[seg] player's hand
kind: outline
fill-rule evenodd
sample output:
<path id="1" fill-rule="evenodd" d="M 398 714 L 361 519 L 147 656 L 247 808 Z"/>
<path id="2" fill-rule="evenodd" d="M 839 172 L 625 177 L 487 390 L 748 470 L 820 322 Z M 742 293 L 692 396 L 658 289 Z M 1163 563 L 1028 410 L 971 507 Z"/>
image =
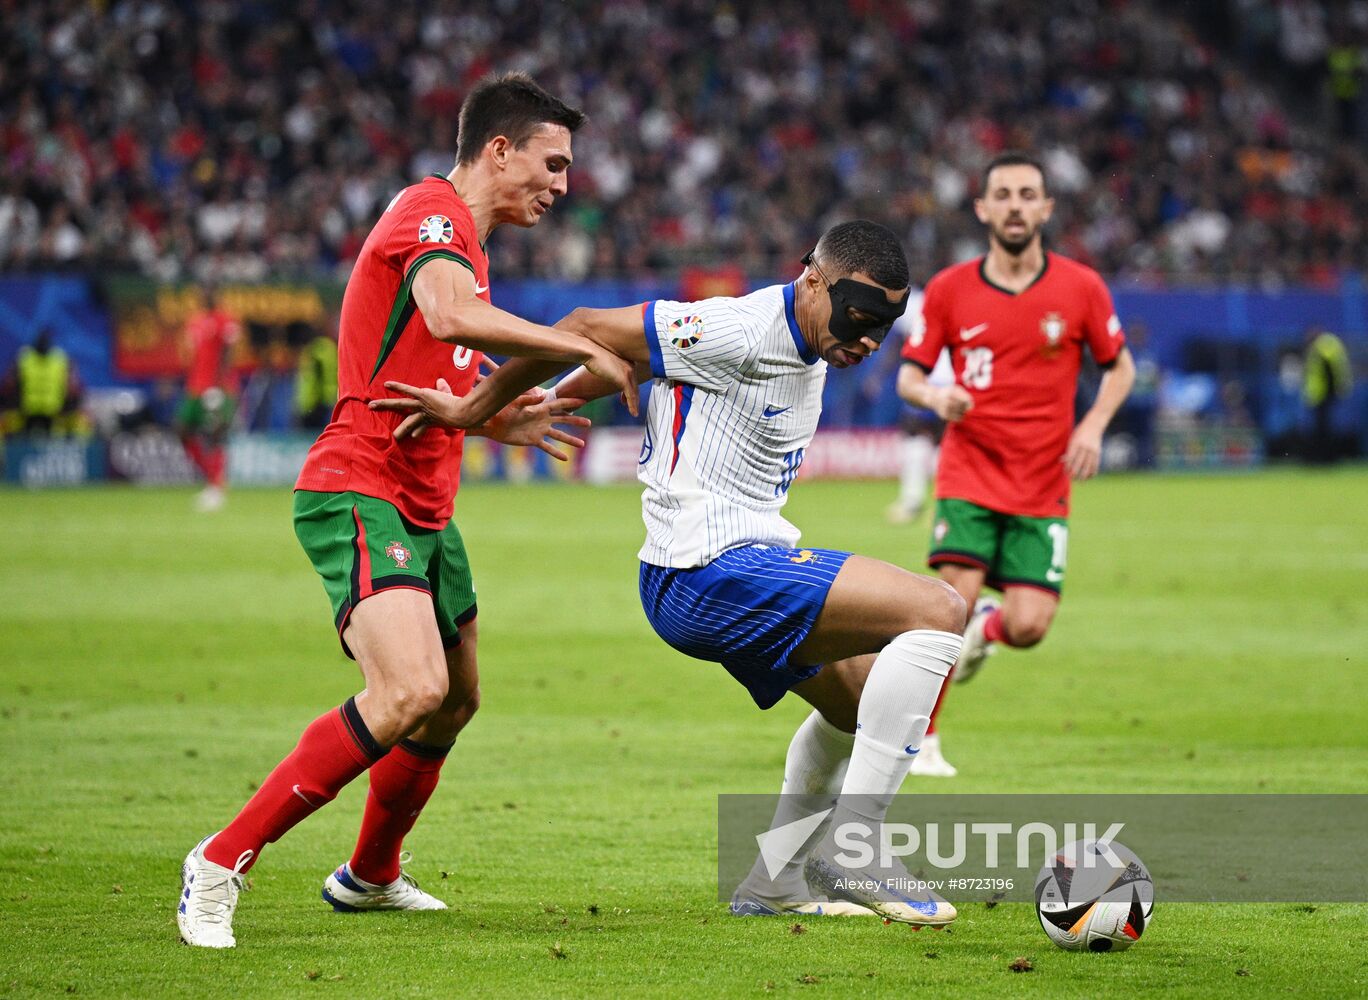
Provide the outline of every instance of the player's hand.
<path id="1" fill-rule="evenodd" d="M 585 441 L 555 425 L 561 425 L 586 428 L 592 423 L 588 418 L 574 415 L 569 412 L 585 404 L 585 400 L 576 398 L 547 398 L 548 393 L 540 388 L 533 388 L 514 400 L 485 424 L 483 430 L 488 436 L 505 444 L 536 447 L 556 460 L 569 461 L 569 454 L 556 446 L 555 442 L 574 448 L 584 448 Z"/>
<path id="2" fill-rule="evenodd" d="M 639 416 L 639 397 L 634 365 L 616 354 L 594 345 L 590 356 L 583 365 L 589 372 L 614 384 L 621 392 L 624 403 L 633 417 Z"/>
<path id="3" fill-rule="evenodd" d="M 932 409 L 939 418 L 951 423 L 958 422 L 973 408 L 973 399 L 969 392 L 958 384 L 941 387 L 932 398 Z"/>
<path id="4" fill-rule="evenodd" d="M 1076 427 L 1070 439 L 1063 461 L 1070 476 L 1075 480 L 1086 480 L 1096 474 L 1099 469 L 1102 439 L 1102 430 L 1085 421 Z"/>
<path id="5" fill-rule="evenodd" d="M 389 411 L 408 414 L 392 433 L 396 440 L 415 438 L 430 426 L 436 426 L 466 430 L 472 422 L 467 417 L 464 397 L 455 397 L 446 379 L 438 378 L 435 388 L 421 388 L 394 381 L 386 381 L 385 389 L 405 394 L 401 397 L 372 400 L 368 405 L 373 410 Z"/>

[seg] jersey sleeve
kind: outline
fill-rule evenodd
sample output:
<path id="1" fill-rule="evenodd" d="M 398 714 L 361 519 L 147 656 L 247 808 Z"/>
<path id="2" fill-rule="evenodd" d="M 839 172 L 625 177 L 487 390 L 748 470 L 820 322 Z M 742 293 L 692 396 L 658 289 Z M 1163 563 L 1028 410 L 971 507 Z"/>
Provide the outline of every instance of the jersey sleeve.
<path id="1" fill-rule="evenodd" d="M 940 281 L 932 280 L 928 285 L 923 295 L 920 309 L 913 317 L 901 354 L 903 360 L 914 364 L 929 373 L 934 369 L 945 342 L 945 329 L 943 315 L 943 294 Z"/>
<path id="2" fill-rule="evenodd" d="M 1113 363 L 1125 345 L 1125 335 L 1115 310 L 1110 293 L 1100 276 L 1093 274 L 1090 282 L 1084 331 L 1090 352 L 1099 365 L 1105 367 Z"/>
<path id="3" fill-rule="evenodd" d="M 478 244 L 468 212 L 454 212 L 449 198 L 420 184 L 401 191 L 387 211 L 397 215 L 383 244 L 383 251 L 392 264 L 403 274 L 405 283 L 410 282 L 420 266 L 433 259 L 451 259 L 463 265 L 475 275 L 474 259 Z"/>
<path id="4" fill-rule="evenodd" d="M 719 298 L 692 302 L 653 300 L 643 304 L 643 324 L 653 376 L 720 392 L 743 371 L 748 359 L 758 346 L 762 332 L 728 304 L 734 300 Z"/>

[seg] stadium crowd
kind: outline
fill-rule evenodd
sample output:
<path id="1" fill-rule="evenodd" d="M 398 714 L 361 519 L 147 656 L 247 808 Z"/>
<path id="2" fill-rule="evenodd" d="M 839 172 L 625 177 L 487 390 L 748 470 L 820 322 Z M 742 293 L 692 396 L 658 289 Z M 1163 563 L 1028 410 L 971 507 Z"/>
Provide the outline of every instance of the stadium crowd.
<path id="1" fill-rule="evenodd" d="M 383 5 L 312 0 L 297 3 L 49 0 L 8 6 L 0 39 L 0 269 L 91 267 L 135 270 L 163 279 L 249 280 L 286 275 L 344 275 L 376 215 L 402 184 L 451 167 L 458 105 L 470 83 L 493 69 L 525 69 L 592 116 L 578 144 L 571 194 L 536 231 L 495 240 L 493 270 L 502 277 L 634 277 L 727 260 L 758 278 L 787 273 L 830 220 L 864 215 L 901 224 L 920 279 L 982 247 L 982 232 L 966 209 L 983 163 L 1003 147 L 1032 147 L 1044 156 L 1059 203 L 1052 244 L 1120 281 L 1176 285 L 1234 280 L 1333 285 L 1347 272 L 1368 272 L 1368 164 L 1362 149 L 1302 123 L 1292 104 L 1249 76 L 1236 39 L 1225 53 L 1159 0 L 1063 0 L 1051 3 L 848 0 L 844 10 L 784 0 L 763 5 L 674 0 L 539 4 L 494 0 L 431 0 Z M 1346 15 L 1348 45 L 1364 59 L 1364 26 Z M 1228 5 L 1288 18 L 1282 4 L 1249 1 Z"/>

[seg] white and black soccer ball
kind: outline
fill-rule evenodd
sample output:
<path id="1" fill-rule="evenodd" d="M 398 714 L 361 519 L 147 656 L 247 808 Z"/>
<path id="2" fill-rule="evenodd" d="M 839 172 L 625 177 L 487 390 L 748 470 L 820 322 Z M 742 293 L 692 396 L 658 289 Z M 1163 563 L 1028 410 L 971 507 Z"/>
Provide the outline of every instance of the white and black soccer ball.
<path id="1" fill-rule="evenodd" d="M 1065 846 L 1049 858 L 1037 877 L 1035 888 L 1036 911 L 1044 931 L 1054 943 L 1065 950 L 1103 952 L 1126 950 L 1141 936 L 1153 918 L 1154 887 L 1146 867 L 1132 851 L 1115 842 L 1078 841 Z"/>

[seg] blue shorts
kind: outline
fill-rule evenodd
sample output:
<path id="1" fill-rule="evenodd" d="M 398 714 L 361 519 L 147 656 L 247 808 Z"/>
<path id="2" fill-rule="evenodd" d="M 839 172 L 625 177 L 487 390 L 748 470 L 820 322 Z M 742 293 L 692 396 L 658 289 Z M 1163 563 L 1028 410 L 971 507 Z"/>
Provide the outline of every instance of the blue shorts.
<path id="1" fill-rule="evenodd" d="M 642 606 L 656 633 L 675 649 L 695 658 L 721 663 L 747 689 L 760 709 L 774 706 L 792 686 L 819 673 L 823 664 L 791 664 L 788 657 L 808 636 L 824 605 L 831 586 L 850 553 L 824 549 L 790 549 L 777 546 L 752 545 L 729 549 L 705 566 L 683 569 L 641 564 L 639 583 Z"/>

